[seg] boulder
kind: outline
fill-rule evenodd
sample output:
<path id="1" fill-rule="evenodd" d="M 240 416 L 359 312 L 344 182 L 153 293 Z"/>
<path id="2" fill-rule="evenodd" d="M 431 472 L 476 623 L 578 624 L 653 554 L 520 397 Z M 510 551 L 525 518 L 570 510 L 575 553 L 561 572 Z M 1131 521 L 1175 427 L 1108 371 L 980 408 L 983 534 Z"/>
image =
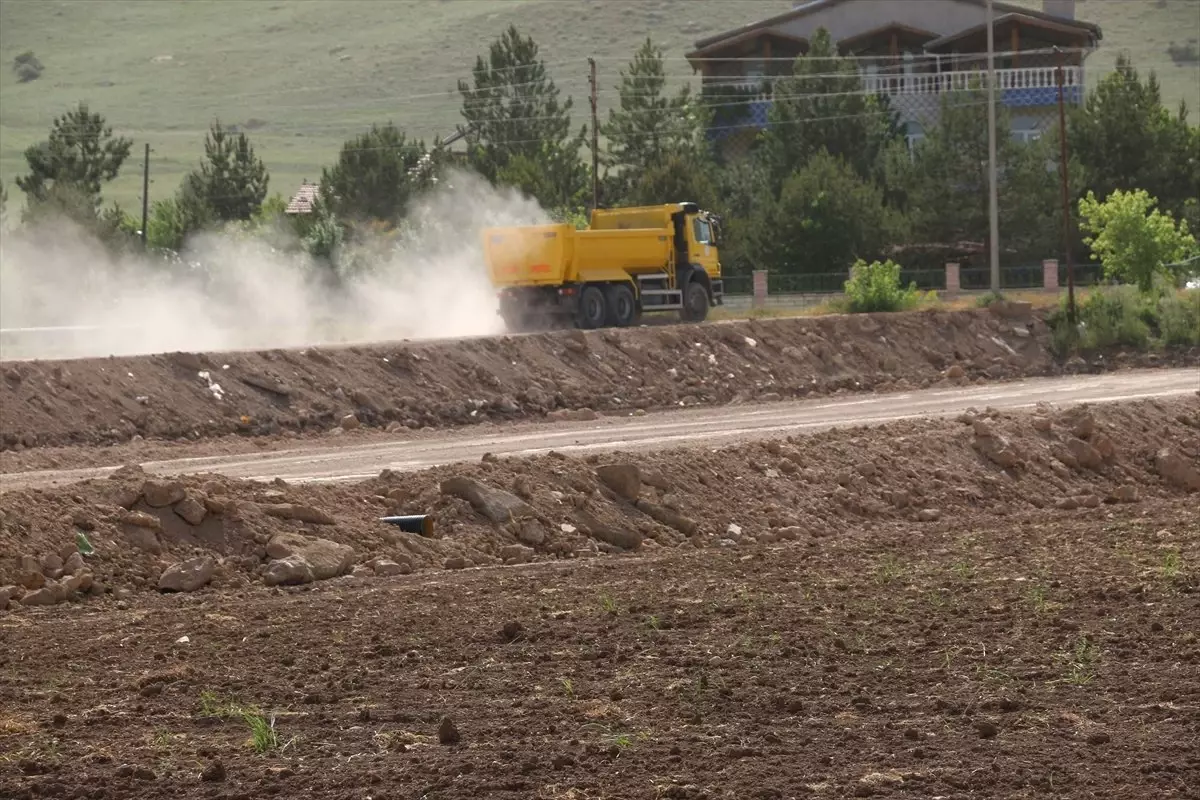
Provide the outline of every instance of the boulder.
<path id="1" fill-rule="evenodd" d="M 518 544 L 514 544 L 501 547 L 500 556 L 503 562 L 507 564 L 522 564 L 532 562 L 534 555 L 534 549 Z"/>
<path id="2" fill-rule="evenodd" d="M 339 576 L 349 572 L 353 564 L 354 552 L 350 546 L 324 539 L 287 532 L 273 536 L 268 543 L 266 549 L 268 557 L 278 560 L 286 560 L 294 556 L 304 561 L 309 567 L 313 580 L 322 580 Z"/>
<path id="3" fill-rule="evenodd" d="M 335 525 L 336 521 L 333 516 L 322 510 L 309 506 L 300 504 L 282 503 L 283 504 L 264 505 L 260 507 L 264 514 L 277 518 L 303 522 L 318 525 Z"/>
<path id="4" fill-rule="evenodd" d="M 1160 476 L 1168 483 L 1190 491 L 1200 491 L 1200 472 L 1195 465 L 1178 453 L 1168 448 L 1163 448 L 1156 453 L 1155 462 L 1156 468 Z"/>
<path id="5" fill-rule="evenodd" d="M 292 555 L 284 558 L 274 560 L 268 564 L 263 574 L 264 583 L 269 586 L 284 585 L 295 585 L 311 583 L 315 579 L 312 567 L 304 558 L 298 555 Z"/>
<path id="6" fill-rule="evenodd" d="M 203 522 L 208 513 L 203 496 L 189 492 L 183 499 L 174 505 L 174 512 L 191 525 L 198 526 Z"/>
<path id="7" fill-rule="evenodd" d="M 601 466 L 596 469 L 596 476 L 602 483 L 623 499 L 632 502 L 637 502 L 641 492 L 642 480 L 638 466 L 634 464 L 621 463 Z"/>
<path id="8" fill-rule="evenodd" d="M 195 591 L 209 583 L 214 575 L 216 567 L 216 561 L 210 556 L 203 556 L 175 564 L 167 568 L 160 577 L 158 584 L 159 591 L 166 592 L 190 592 Z"/>
<path id="9" fill-rule="evenodd" d="M 440 490 L 443 495 L 458 497 L 470 503 L 474 509 L 492 521 L 501 524 L 517 519 L 533 515 L 533 509 L 517 496 L 470 478 L 462 477 L 455 477 L 443 481 L 440 486 Z"/>
<path id="10" fill-rule="evenodd" d="M 69 575 L 74 575 L 85 568 L 85 564 L 82 555 L 76 550 L 69 555 L 64 563 L 63 570 L 64 574 Z"/>
<path id="11" fill-rule="evenodd" d="M 411 573 L 412 569 L 410 565 L 398 563 L 389 559 L 378 559 L 372 564 L 372 568 L 375 574 L 381 576 L 388 576 L 403 575 Z"/>
<path id="12" fill-rule="evenodd" d="M 1097 449 L 1087 442 L 1078 438 L 1072 438 L 1067 441 L 1066 445 L 1068 450 L 1075 460 L 1079 467 L 1095 471 L 1100 470 L 1104 464 L 1103 457 Z"/>
<path id="13" fill-rule="evenodd" d="M 156 508 L 171 506 L 185 498 L 185 488 L 179 481 L 169 481 L 147 480 L 142 487 L 141 494 L 147 505 Z"/>
<path id="14" fill-rule="evenodd" d="M 60 600 L 53 588 L 49 587 L 44 587 L 24 595 L 20 600 L 21 606 L 45 606 L 57 604 Z"/>

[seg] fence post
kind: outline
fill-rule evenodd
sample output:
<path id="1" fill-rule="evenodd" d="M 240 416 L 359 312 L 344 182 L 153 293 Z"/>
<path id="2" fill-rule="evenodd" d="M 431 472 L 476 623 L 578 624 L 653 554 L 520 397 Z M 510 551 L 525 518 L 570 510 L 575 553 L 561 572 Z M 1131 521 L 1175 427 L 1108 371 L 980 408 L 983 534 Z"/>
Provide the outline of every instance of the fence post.
<path id="1" fill-rule="evenodd" d="M 1059 292 L 1059 265 L 1057 259 L 1047 259 L 1043 261 L 1043 289 L 1048 292 Z"/>
<path id="2" fill-rule="evenodd" d="M 958 294 L 961 290 L 960 275 L 960 264 L 952 261 L 945 264 L 945 291 L 947 295 L 953 296 Z"/>
<path id="3" fill-rule="evenodd" d="M 753 270 L 753 297 L 752 308 L 765 308 L 768 291 L 768 270 Z"/>

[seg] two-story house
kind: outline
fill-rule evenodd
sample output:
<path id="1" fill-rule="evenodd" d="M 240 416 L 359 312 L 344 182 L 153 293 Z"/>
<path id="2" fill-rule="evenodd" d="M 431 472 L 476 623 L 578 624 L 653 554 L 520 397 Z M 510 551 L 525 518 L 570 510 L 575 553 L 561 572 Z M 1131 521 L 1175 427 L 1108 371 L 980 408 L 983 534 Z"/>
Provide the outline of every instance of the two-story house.
<path id="1" fill-rule="evenodd" d="M 943 93 L 987 85 L 987 13 L 985 0 L 805 0 L 788 11 L 697 42 L 687 58 L 706 86 L 734 86 L 762 94 L 738 109 L 737 122 L 714 131 L 715 139 L 743 138 L 766 126 L 772 76 L 791 73 L 791 61 L 808 51 L 810 38 L 820 29 L 828 31 L 842 55 L 856 58 L 864 90 L 887 95 L 907 129 L 910 142 L 919 138 L 936 117 Z M 1057 121 L 1053 111 L 1058 101 L 1057 67 L 1061 58 L 1066 57 L 1064 100 L 1077 105 L 1084 97 L 1084 60 L 1102 39 L 1098 25 L 1075 19 L 1075 0 L 1043 0 L 1041 9 L 996 0 L 993 6 L 993 50 L 995 57 L 997 100 L 1009 109 L 1014 138 L 1034 138 Z"/>

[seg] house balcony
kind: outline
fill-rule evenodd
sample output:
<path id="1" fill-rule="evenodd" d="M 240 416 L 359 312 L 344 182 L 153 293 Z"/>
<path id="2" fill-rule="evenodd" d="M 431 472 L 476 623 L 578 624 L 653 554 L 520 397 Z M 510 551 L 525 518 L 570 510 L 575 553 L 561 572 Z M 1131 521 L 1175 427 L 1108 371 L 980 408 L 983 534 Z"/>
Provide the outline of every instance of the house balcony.
<path id="1" fill-rule="evenodd" d="M 940 96 L 955 92 L 987 90 L 987 69 L 966 70 L 931 72 L 912 72 L 882 75 L 866 73 L 862 76 L 863 87 L 867 92 L 890 97 L 893 108 L 904 117 L 935 115 L 940 107 Z M 1058 69 L 1053 65 L 995 70 L 997 85 L 997 102 L 1013 110 L 1053 107 L 1058 103 Z M 707 86 L 735 88 L 743 92 L 759 91 L 758 96 L 726 104 L 725 123 L 716 122 L 715 138 L 721 138 L 738 130 L 766 128 L 771 101 L 771 91 L 765 91 L 763 78 L 737 78 L 709 79 Z M 1080 66 L 1063 67 L 1063 98 L 1065 103 L 1075 105 L 1082 103 L 1084 98 L 1083 71 Z"/>

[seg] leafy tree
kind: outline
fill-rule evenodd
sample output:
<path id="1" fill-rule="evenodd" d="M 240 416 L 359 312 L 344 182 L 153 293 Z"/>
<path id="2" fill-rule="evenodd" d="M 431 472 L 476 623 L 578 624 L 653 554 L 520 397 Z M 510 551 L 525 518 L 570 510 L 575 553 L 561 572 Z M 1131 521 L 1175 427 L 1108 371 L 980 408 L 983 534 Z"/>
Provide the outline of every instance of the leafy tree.
<path id="1" fill-rule="evenodd" d="M 1106 197 L 1117 189 L 1129 190 L 1142 188 L 1158 199 L 1165 209 L 1177 215 L 1184 213 L 1187 201 L 1200 197 L 1200 131 L 1187 123 L 1188 110 L 1184 103 L 1174 116 L 1162 104 L 1159 83 L 1153 70 L 1143 82 L 1129 59 L 1121 54 L 1113 72 L 1100 81 L 1089 94 L 1083 107 L 1073 114 L 1069 131 L 1071 152 L 1078 157 L 1084 169 L 1086 185 L 1100 196 Z"/>
<path id="2" fill-rule="evenodd" d="M 772 104 L 768 116 L 769 126 L 763 133 L 759 152 L 778 185 L 822 150 L 845 160 L 863 178 L 880 178 L 880 156 L 888 143 L 899 136 L 898 124 L 885 99 L 864 91 L 861 77 L 854 60 L 838 57 L 836 47 L 827 30 L 821 28 L 813 37 L 809 52 L 795 61 L 792 76 L 775 81 Z"/>
<path id="3" fill-rule="evenodd" d="M 86 104 L 82 103 L 77 107 L 54 119 L 48 139 L 25 150 L 24 156 L 31 173 L 16 180 L 17 185 L 25 194 L 29 206 L 50 200 L 53 195 L 61 205 L 75 207 L 80 204 L 64 202 L 68 194 L 85 201 L 93 216 L 101 201 L 102 185 L 116 178 L 131 149 L 132 140 L 113 136 L 111 128 L 100 114 L 91 112 Z"/>
<path id="4" fill-rule="evenodd" d="M 468 156 L 470 165 L 491 182 L 501 182 L 507 168 L 509 180 L 516 174 L 526 186 L 535 185 L 538 191 L 533 196 L 545 205 L 554 205 L 584 189 L 578 155 L 583 143 L 584 131 L 572 137 L 570 114 L 573 104 L 570 98 L 560 102 L 560 91 L 548 75 L 533 38 L 521 36 L 515 26 L 510 26 L 489 48 L 488 57 L 478 56 L 471 82 L 459 81 L 458 88 L 463 99 L 462 115 L 467 125 Z M 534 164 L 543 174 L 536 179 L 528 172 Z M 511 167 L 511 163 L 521 156 L 525 161 Z"/>
<path id="5" fill-rule="evenodd" d="M 1084 239 L 1093 251 L 1093 259 L 1102 263 L 1106 275 L 1115 279 L 1136 284 L 1142 292 L 1151 291 L 1156 274 L 1175 280 L 1178 276 L 1170 266 L 1196 254 L 1197 241 L 1190 233 L 1186 222 L 1176 223 L 1171 216 L 1157 209 L 1155 200 L 1145 190 L 1128 191 L 1115 190 L 1102 203 L 1091 190 L 1079 204 L 1083 230 L 1089 235 Z"/>
<path id="6" fill-rule="evenodd" d="M 601 127 L 601 133 L 607 140 L 606 166 L 616 169 L 623 197 L 645 172 L 659 167 L 670 159 L 675 159 L 675 169 L 683 163 L 679 158 L 690 159 L 695 168 L 704 169 L 700 162 L 704 154 L 702 108 L 685 84 L 674 96 L 667 96 L 663 53 L 648 37 L 626 70 L 621 70 L 621 82 L 618 87 L 619 107 L 610 109 L 608 122 Z"/>
<path id="7" fill-rule="evenodd" d="M 790 273 L 826 273 L 844 270 L 859 258 L 869 258 L 882 252 L 897 234 L 901 224 L 896 214 L 884 205 L 882 191 L 877 185 L 860 177 L 847 162 L 821 150 L 807 164 L 785 180 L 777 203 L 759 202 L 749 225 L 747 247 L 755 261 L 772 269 Z"/>
<path id="8" fill-rule="evenodd" d="M 406 134 L 390 122 L 382 126 L 373 125 L 370 130 L 345 142 L 336 163 L 322 172 L 321 190 L 333 210 L 340 216 L 369 218 L 394 222 L 403 217 L 414 194 L 427 185 L 432 175 L 418 168 L 426 151 L 424 141 L 407 139 Z"/>
<path id="9" fill-rule="evenodd" d="M 634 205 L 653 205 L 685 201 L 695 202 L 703 208 L 711 210 L 717 208 L 719 202 L 716 188 L 712 176 L 712 164 L 692 154 L 665 154 L 661 161 L 651 163 L 633 179 L 628 199 Z"/>
<path id="10" fill-rule="evenodd" d="M 219 120 L 214 122 L 205 140 L 205 158 L 198 169 L 185 176 L 179 202 L 184 204 L 197 203 L 210 211 L 213 219 L 219 221 L 250 220 L 266 197 L 269 177 L 265 164 L 256 155 L 245 133 L 231 134 L 223 128 Z M 203 214 L 196 208 L 191 215 L 200 218 Z"/>

